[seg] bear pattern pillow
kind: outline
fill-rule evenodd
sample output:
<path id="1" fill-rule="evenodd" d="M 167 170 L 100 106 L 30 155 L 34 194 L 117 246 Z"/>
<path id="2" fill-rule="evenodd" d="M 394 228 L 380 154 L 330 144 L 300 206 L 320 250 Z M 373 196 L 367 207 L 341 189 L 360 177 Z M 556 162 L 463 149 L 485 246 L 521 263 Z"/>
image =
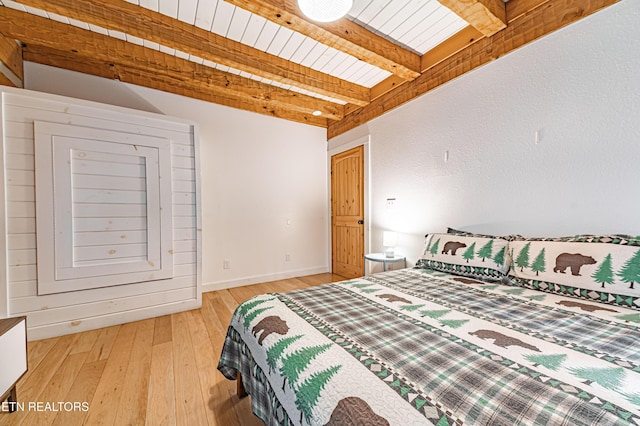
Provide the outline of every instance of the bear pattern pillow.
<path id="1" fill-rule="evenodd" d="M 580 236 L 552 239 L 528 239 L 509 242 L 510 257 L 512 262 L 509 274 L 513 284 L 533 289 L 596 301 L 601 303 L 612 304 L 636 309 L 640 309 L 640 237 L 620 235 L 603 236 L 579 235 Z"/>
<path id="2" fill-rule="evenodd" d="M 470 236 L 451 234 L 429 234 L 426 239 L 425 246 L 421 259 L 417 263 L 418 267 L 426 268 L 489 281 L 499 281 L 505 277 L 508 269 L 509 262 L 507 246 L 508 241 L 500 238 Z"/>

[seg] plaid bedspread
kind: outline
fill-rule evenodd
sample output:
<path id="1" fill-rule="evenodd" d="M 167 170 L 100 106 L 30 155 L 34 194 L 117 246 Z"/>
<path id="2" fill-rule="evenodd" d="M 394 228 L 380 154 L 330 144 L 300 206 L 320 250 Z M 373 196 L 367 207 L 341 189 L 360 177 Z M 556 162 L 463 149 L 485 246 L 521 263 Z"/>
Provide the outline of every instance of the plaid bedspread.
<path id="1" fill-rule="evenodd" d="M 602 425 L 640 425 L 640 314 L 635 311 L 517 287 L 481 282 L 423 269 L 406 269 L 285 293 L 259 295 L 238 306 L 230 324 L 218 368 L 228 379 L 235 379 L 238 370 L 252 399 L 252 409 L 267 424 L 339 425 L 352 424 L 381 425 Z"/>

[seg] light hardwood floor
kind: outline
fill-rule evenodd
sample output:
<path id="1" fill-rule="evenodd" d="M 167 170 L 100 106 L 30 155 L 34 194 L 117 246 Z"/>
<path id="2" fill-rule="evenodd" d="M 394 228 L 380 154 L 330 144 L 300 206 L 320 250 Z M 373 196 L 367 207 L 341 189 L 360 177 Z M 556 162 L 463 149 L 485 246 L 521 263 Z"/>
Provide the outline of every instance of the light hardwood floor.
<path id="1" fill-rule="evenodd" d="M 216 368 L 229 321 L 234 310 L 239 303 L 257 294 L 292 290 L 344 279 L 334 274 L 321 274 L 211 292 L 203 294 L 202 308 L 165 316 L 60 337 L 28 342 L 28 373 L 19 381 L 17 389 L 19 402 L 24 404 L 24 410 L 9 414 L 0 410 L 0 425 L 152 425 L 225 425 L 259 425 L 264 424 L 251 413 L 249 397 L 239 400 L 235 394 L 236 382 L 225 379 Z M 74 412 L 68 403 L 88 403 L 88 410 L 83 410 L 80 404 Z"/>

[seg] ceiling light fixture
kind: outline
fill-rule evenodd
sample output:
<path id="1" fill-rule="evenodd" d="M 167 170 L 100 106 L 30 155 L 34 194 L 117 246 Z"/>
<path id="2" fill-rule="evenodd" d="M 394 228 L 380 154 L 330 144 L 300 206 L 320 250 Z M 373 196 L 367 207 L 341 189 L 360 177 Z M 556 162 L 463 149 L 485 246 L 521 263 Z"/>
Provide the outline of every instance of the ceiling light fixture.
<path id="1" fill-rule="evenodd" d="M 315 116 L 320 116 L 322 115 L 322 111 L 318 110 L 316 110 L 312 112 L 312 115 Z"/>
<path id="2" fill-rule="evenodd" d="M 319 22 L 331 22 L 339 19 L 346 15 L 349 12 L 353 5 L 353 0 L 298 0 L 298 4 L 301 11 L 310 19 Z"/>

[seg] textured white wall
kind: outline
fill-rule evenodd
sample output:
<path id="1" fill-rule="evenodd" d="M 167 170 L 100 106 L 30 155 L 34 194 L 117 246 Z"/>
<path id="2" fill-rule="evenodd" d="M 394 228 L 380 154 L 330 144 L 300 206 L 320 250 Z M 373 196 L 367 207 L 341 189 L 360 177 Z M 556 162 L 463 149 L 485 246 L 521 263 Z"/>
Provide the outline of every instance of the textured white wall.
<path id="1" fill-rule="evenodd" d="M 640 71 L 640 1 L 624 0 L 616 4 L 457 79 L 361 127 L 330 141 L 330 149 L 366 134 L 371 134 L 371 165 L 372 247 L 380 251 L 382 229 L 399 230 L 399 247 L 413 262 L 418 257 L 425 232 L 443 232 L 449 226 L 481 232 L 520 233 L 531 235 L 562 235 L 580 233 L 640 233 Z M 385 200 L 394 197 L 398 200 L 395 211 L 387 211 Z M 445 151 L 449 151 L 449 162 L 444 162 Z M 539 133 L 539 144 L 535 144 L 535 131 Z"/>
<path id="2" fill-rule="evenodd" d="M 260 115 L 140 87 L 27 62 L 25 68 L 26 88 L 166 114 L 196 121 L 199 125 L 202 176 L 203 288 L 207 290 L 327 271 L 329 267 L 328 254 L 328 221 L 326 151 L 326 133 L 324 129 Z M 229 269 L 223 269 L 223 260 L 228 260 Z M 288 252 L 290 260 L 284 261 Z"/>

